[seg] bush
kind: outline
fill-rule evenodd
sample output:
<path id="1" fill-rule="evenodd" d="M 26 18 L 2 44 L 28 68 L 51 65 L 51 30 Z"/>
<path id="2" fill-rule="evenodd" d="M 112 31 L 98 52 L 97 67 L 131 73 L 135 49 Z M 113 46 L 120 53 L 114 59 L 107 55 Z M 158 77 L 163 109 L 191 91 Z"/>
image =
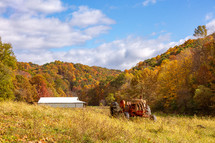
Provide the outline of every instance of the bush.
<path id="1" fill-rule="evenodd" d="M 195 91 L 194 100 L 196 104 L 197 108 L 202 110 L 206 112 L 204 113 L 209 113 L 212 109 L 213 104 L 214 104 L 212 100 L 214 95 L 213 94 L 210 88 L 203 86 L 205 85 L 200 85 Z"/>

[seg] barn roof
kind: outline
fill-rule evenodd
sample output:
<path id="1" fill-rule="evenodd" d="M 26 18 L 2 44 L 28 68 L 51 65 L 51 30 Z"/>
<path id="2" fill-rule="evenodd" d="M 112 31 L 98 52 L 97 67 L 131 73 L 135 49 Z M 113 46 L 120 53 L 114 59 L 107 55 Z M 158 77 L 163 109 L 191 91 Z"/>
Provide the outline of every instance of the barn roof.
<path id="1" fill-rule="evenodd" d="M 86 103 L 84 102 L 79 100 L 78 97 L 41 97 L 38 102 L 39 103 Z"/>

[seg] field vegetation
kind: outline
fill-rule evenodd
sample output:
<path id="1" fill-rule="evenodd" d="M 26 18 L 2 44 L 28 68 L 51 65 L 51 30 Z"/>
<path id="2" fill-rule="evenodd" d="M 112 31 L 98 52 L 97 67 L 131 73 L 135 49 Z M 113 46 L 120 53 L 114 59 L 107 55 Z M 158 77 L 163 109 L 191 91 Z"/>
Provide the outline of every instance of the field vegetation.
<path id="1" fill-rule="evenodd" d="M 89 107 L 81 109 L 74 109 L 54 108 L 45 106 L 31 105 L 20 102 L 4 102 L 0 102 L 0 142 L 73 142 L 84 142 L 88 143 L 93 142 L 153 142 L 157 143 L 160 142 L 205 142 L 210 143 L 215 142 L 215 118 L 207 116 L 208 117 L 169 115 L 156 113 L 157 121 L 155 122 L 148 119 L 140 118 L 135 118 L 128 120 L 122 117 L 116 118 L 110 117 L 109 108 L 101 106 L 99 107 Z"/>

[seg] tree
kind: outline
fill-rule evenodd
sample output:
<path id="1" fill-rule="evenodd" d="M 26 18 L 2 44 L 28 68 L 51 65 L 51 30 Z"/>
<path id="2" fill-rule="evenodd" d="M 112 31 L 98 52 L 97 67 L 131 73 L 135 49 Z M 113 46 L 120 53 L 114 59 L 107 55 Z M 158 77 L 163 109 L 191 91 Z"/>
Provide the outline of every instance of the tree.
<path id="1" fill-rule="evenodd" d="M 152 103 L 154 101 L 156 93 L 155 93 L 157 85 L 158 70 L 157 69 L 151 70 L 149 68 L 145 68 L 145 69 L 137 71 L 134 76 L 132 80 L 131 81 L 130 88 L 128 90 L 130 97 L 131 98 L 140 98 L 141 95 L 147 102 Z"/>
<path id="2" fill-rule="evenodd" d="M 50 96 L 48 90 L 47 91 L 47 86 L 46 82 L 47 82 L 43 76 L 41 75 L 37 75 L 35 76 L 32 78 L 31 78 L 30 82 L 34 87 L 35 85 L 36 91 L 37 89 L 37 93 L 38 95 L 37 100 L 41 97 L 48 97 Z"/>
<path id="3" fill-rule="evenodd" d="M 115 99 L 115 98 L 113 93 L 109 93 L 109 94 L 105 99 L 105 100 L 107 103 L 109 105 L 116 100 Z"/>
<path id="4" fill-rule="evenodd" d="M 200 85 L 195 91 L 194 100 L 196 103 L 198 108 L 205 111 L 206 112 L 210 112 L 210 109 L 211 111 L 214 104 L 214 100 L 213 102 L 214 95 L 210 88 L 203 86 L 205 85 Z"/>
<path id="5" fill-rule="evenodd" d="M 35 88 L 33 87 L 35 86 L 32 86 L 27 78 L 22 75 L 16 75 L 16 79 L 13 81 L 15 88 L 15 94 L 16 100 L 21 101 L 32 102 L 37 101 L 34 99 L 37 99 L 37 92 Z"/>
<path id="6" fill-rule="evenodd" d="M 6 66 L 0 62 L 0 101 L 8 100 L 12 100 L 16 97 L 14 97 L 13 88 L 14 90 L 13 82 L 12 82 L 14 78 L 14 76 L 12 70 L 11 70 Z"/>
<path id="7" fill-rule="evenodd" d="M 203 26 L 199 26 L 196 28 L 195 29 L 193 36 L 198 37 L 203 37 L 207 36 L 207 30 L 205 25 L 201 25 Z"/>
<path id="8" fill-rule="evenodd" d="M 17 66 L 16 65 L 16 59 L 14 55 L 12 50 L 12 46 L 10 44 L 6 43 L 2 43 L 1 38 L 0 39 L 0 101 L 14 99 L 14 97 L 15 99 L 13 90 L 14 88 L 13 83 L 14 75 L 13 70 L 15 70 Z"/>
<path id="9" fill-rule="evenodd" d="M 125 74 L 123 73 L 121 74 L 114 80 L 110 82 L 111 86 L 116 87 L 114 88 L 118 88 L 124 84 L 126 80 L 125 78 Z"/>

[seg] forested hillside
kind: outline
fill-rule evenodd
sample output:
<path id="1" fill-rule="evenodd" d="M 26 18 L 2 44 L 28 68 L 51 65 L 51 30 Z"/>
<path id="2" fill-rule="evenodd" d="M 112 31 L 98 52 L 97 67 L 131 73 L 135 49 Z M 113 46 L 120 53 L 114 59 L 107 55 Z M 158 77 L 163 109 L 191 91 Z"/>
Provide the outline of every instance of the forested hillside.
<path id="1" fill-rule="evenodd" d="M 15 95 L 18 100 L 22 100 L 30 102 L 33 101 L 37 101 L 39 97 L 55 97 L 62 96 L 60 97 L 71 96 L 79 96 L 81 99 L 81 92 L 85 92 L 99 84 L 99 80 L 106 80 L 107 77 L 113 77 L 119 74 L 122 71 L 114 70 L 110 70 L 105 68 L 97 67 L 90 67 L 85 65 L 79 64 L 68 63 L 59 61 L 54 62 L 50 63 L 40 66 L 32 63 L 27 63 L 17 62 L 17 66 L 18 68 L 16 72 L 16 78 L 14 82 L 15 88 Z"/>
<path id="2" fill-rule="evenodd" d="M 182 113 L 195 114 L 199 113 L 204 114 L 215 114 L 215 33 L 203 38 L 187 40 L 184 44 L 170 48 L 168 51 L 156 57 L 143 61 L 139 62 L 136 66 L 129 70 L 122 72 L 118 70 L 110 70 L 105 68 L 95 67 L 90 67 L 85 65 L 69 63 L 57 61 L 40 66 L 32 63 L 17 62 L 12 50 L 12 46 L 9 44 L 0 42 L 0 79 L 0 100 L 13 100 L 30 102 L 34 102 L 38 101 L 39 97 L 60 96 L 77 96 L 82 100 L 86 101 L 90 105 L 108 105 L 114 101 L 119 101 L 123 99 L 139 98 L 141 96 L 148 101 L 153 110 L 175 113 Z"/>
<path id="3" fill-rule="evenodd" d="M 170 48 L 168 51 L 156 57 L 140 62 L 133 68 L 122 73 L 116 78 L 107 80 L 102 82 L 96 87 L 88 93 L 88 97 L 93 96 L 95 99 L 92 104 L 98 105 L 98 99 L 105 99 L 106 103 L 109 104 L 115 100 L 138 98 L 141 96 L 148 101 L 148 103 L 152 106 L 153 110 L 175 113 L 200 114 L 215 114 L 215 33 L 204 38 L 194 39 L 187 40 L 184 44 Z"/>
<path id="4" fill-rule="evenodd" d="M 0 41 L 0 87 L 0 101 L 4 100 L 8 100 L 25 101 L 30 103 L 38 101 L 39 97 L 55 97 L 62 96 L 60 97 L 69 96 L 79 96 L 81 99 L 81 93 L 87 92 L 89 89 L 93 88 L 98 85 L 100 80 L 105 80 L 110 77 L 114 78 L 122 71 L 116 70 L 112 70 L 95 66 L 91 67 L 84 65 L 80 64 L 76 64 L 57 61 L 40 66 L 32 63 L 17 62 L 12 50 L 12 46 L 7 43 L 3 43 Z"/>

